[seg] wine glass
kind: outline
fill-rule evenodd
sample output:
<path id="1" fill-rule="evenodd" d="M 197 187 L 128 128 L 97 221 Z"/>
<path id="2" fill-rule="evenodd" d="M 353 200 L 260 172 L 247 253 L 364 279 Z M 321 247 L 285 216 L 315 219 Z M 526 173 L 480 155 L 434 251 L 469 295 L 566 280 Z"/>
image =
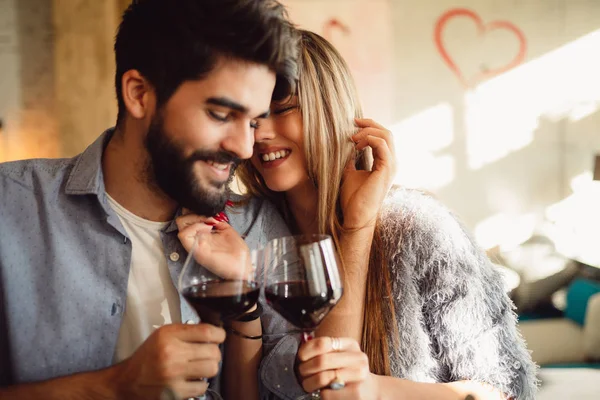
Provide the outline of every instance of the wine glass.
<path id="1" fill-rule="evenodd" d="M 339 259 L 332 238 L 327 235 L 300 235 L 273 239 L 268 243 L 263 251 L 264 279 L 264 287 L 266 300 L 273 309 L 303 332 L 303 342 L 314 338 L 314 332 L 321 322 L 341 298 L 343 291 L 339 270 Z M 301 399 L 312 398 L 318 398 L 318 392 L 301 397 Z"/>
<path id="2" fill-rule="evenodd" d="M 242 266 L 232 266 L 227 271 L 217 274 L 197 262 L 198 235 L 188 254 L 178 281 L 178 289 L 187 302 L 194 308 L 202 322 L 208 323 L 221 327 L 226 323 L 243 315 L 255 306 L 258 300 L 260 289 L 256 273 L 256 263 Z M 217 399 L 221 398 L 217 393 L 209 389 L 208 391 Z M 201 396 L 196 398 L 202 400 L 207 397 Z"/>

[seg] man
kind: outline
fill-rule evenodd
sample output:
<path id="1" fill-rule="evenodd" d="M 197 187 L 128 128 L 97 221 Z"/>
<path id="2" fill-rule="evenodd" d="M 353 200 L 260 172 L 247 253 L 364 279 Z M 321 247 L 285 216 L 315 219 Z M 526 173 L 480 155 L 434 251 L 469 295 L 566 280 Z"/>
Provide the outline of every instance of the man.
<path id="1" fill-rule="evenodd" d="M 108 130 L 79 156 L 69 159 L 19 161 L 0 165 L 0 399 L 139 399 L 159 399 L 167 388 L 182 398 L 202 395 L 208 388 L 204 378 L 216 376 L 222 356 L 217 346 L 225 340 L 224 330 L 205 324 L 193 325 L 198 319 L 177 291 L 175 284 L 185 258 L 175 219 L 184 207 L 199 215 L 211 216 L 222 212 L 229 196 L 228 185 L 237 163 L 251 156 L 255 124 L 268 115 L 271 98 L 287 97 L 295 77 L 296 35 L 285 17 L 282 6 L 273 0 L 135 0 L 125 13 L 115 41 L 117 95 L 119 110 L 116 128 Z M 224 362 L 226 394 L 228 398 L 253 398 L 256 387 L 256 366 L 261 345 L 228 334 Z M 252 248 L 286 231 L 273 210 L 251 201 L 246 207 L 229 212 L 232 226 L 246 232 L 246 241 Z M 226 257 L 236 257 L 226 251 L 205 253 L 202 263 L 235 268 Z M 234 245 L 238 237 L 226 223 L 218 223 L 218 236 Z M 238 322 L 238 331 L 258 321 Z M 226 385 L 228 374 L 237 380 L 233 385 Z M 201 230 L 193 220 L 186 229 Z"/>

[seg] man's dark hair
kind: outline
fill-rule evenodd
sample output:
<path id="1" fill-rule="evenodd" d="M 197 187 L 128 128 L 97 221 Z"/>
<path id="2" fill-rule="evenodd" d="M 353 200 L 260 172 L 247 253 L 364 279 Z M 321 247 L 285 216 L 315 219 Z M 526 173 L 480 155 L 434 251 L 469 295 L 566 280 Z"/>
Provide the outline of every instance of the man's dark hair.
<path id="1" fill-rule="evenodd" d="M 264 64 L 276 73 L 277 79 L 272 99 L 279 100 L 288 96 L 296 86 L 297 70 L 298 37 L 293 25 L 288 21 L 285 9 L 277 0 L 134 0 L 124 13 L 115 41 L 116 70 L 115 83 L 119 110 L 118 122 L 122 120 L 126 110 L 122 94 L 122 77 L 125 72 L 132 69 L 138 70 L 154 87 L 159 107 L 165 104 L 184 81 L 201 79 L 211 72 L 218 60 L 223 57 Z"/>

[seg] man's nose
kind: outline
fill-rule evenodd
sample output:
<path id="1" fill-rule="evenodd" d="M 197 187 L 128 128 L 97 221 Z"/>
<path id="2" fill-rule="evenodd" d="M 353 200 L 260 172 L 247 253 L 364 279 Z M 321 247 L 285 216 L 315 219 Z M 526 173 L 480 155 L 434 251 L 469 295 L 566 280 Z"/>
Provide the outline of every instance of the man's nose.
<path id="1" fill-rule="evenodd" d="M 254 134 L 255 128 L 253 128 L 247 123 L 240 123 L 239 126 L 234 127 L 232 132 L 222 143 L 222 148 L 234 154 L 241 159 L 250 159 L 253 153 L 254 139 Z"/>

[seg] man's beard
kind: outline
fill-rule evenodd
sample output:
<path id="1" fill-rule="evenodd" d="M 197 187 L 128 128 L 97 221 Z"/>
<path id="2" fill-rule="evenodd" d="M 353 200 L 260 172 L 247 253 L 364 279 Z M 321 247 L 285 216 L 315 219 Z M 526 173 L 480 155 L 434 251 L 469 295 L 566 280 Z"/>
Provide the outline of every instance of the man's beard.
<path id="1" fill-rule="evenodd" d="M 225 151 L 216 151 L 200 150 L 196 151 L 186 158 L 181 147 L 167 137 L 164 131 L 162 118 L 158 116 L 153 119 L 146 138 L 145 145 L 149 155 L 149 160 L 146 170 L 147 180 L 150 185 L 159 189 L 183 207 L 188 209 L 197 214 L 209 217 L 215 215 L 224 210 L 226 202 L 231 192 L 229 187 L 233 177 L 235 169 L 241 161 L 238 157 Z M 225 182 L 214 181 L 202 184 L 194 173 L 194 167 L 197 161 L 212 161 L 222 164 L 232 163 L 229 179 Z"/>

